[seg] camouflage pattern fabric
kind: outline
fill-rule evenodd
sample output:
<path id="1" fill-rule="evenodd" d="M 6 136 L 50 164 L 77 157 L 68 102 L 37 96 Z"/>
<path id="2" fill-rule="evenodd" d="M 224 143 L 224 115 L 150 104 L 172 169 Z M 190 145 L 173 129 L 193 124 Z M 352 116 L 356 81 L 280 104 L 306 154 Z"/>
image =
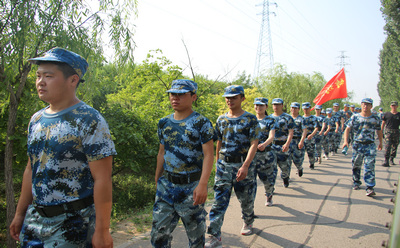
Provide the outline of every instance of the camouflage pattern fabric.
<path id="1" fill-rule="evenodd" d="M 277 126 L 275 133 L 275 136 L 274 141 L 286 142 L 288 137 L 289 131 L 289 130 L 294 128 L 294 120 L 290 115 L 286 113 L 283 113 L 279 116 L 274 116 L 273 114 L 269 115 L 272 117 L 276 120 Z M 281 170 L 281 178 L 284 179 L 289 178 L 290 174 L 290 167 L 288 159 L 289 157 L 289 152 L 282 152 L 282 145 L 278 145 L 274 144 L 273 147 L 276 151 L 277 159 L 277 164 Z"/>
<path id="2" fill-rule="evenodd" d="M 34 207 L 30 205 L 27 210 L 20 236 L 21 247 L 45 247 L 86 248 L 93 247 L 91 242 L 95 227 L 95 213 L 94 204 L 81 210 L 52 217 L 41 217 Z"/>
<path id="3" fill-rule="evenodd" d="M 385 155 L 384 155 L 386 160 L 393 159 L 396 157 L 398 145 L 399 145 L 399 141 L 400 137 L 399 130 L 389 129 L 385 129 L 385 139 L 384 137 L 385 144 L 385 148 L 384 146 L 385 151 Z"/>
<path id="4" fill-rule="evenodd" d="M 180 218 L 184 224 L 189 242 L 189 247 L 204 247 L 206 226 L 205 222 L 206 212 L 204 209 L 204 204 L 193 206 L 193 192 L 198 185 L 198 181 L 187 184 L 175 184 L 169 181 L 162 175 L 157 182 L 157 186 L 155 202 L 153 208 L 153 219 L 151 235 L 151 242 L 154 247 L 171 247 L 172 233 Z M 169 173 L 184 174 L 196 173 L 202 171 L 203 159 L 202 145 L 213 139 L 214 135 L 212 124 L 209 120 L 197 112 L 193 112 L 186 118 L 182 120 L 175 120 L 172 114 L 160 120 L 158 126 L 158 134 L 160 141 L 164 146 L 165 151 L 163 169 Z"/>
<path id="5" fill-rule="evenodd" d="M 69 108 L 54 114 L 49 114 L 45 113 L 45 109 L 40 110 L 32 116 L 28 129 L 28 155 L 30 159 L 32 168 L 32 186 L 33 200 L 34 204 L 45 206 L 56 205 L 85 198 L 93 195 L 94 182 L 89 167 L 89 162 L 98 160 L 116 154 L 115 148 L 106 122 L 99 112 L 91 107 L 81 102 Z"/>
<path id="6" fill-rule="evenodd" d="M 354 132 L 353 143 L 352 165 L 353 167 L 353 182 L 354 186 L 361 185 L 360 176 L 362 164 L 364 163 L 364 180 L 367 187 L 371 188 L 375 186 L 375 161 L 376 153 L 375 136 L 375 132 L 381 130 L 381 120 L 378 115 L 374 114 L 368 117 L 364 117 L 359 114 L 357 115 L 353 115 L 349 120 L 346 126 L 352 128 Z"/>

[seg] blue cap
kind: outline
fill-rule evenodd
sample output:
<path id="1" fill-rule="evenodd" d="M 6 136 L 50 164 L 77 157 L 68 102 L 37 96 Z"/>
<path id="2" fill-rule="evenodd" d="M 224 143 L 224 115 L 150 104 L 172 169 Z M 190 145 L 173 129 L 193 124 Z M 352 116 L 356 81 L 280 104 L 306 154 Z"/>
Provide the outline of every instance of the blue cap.
<path id="1" fill-rule="evenodd" d="M 225 92 L 223 96 L 224 97 L 232 97 L 238 95 L 242 95 L 240 94 L 244 95 L 244 88 L 242 86 L 238 85 L 231 85 L 225 88 Z"/>
<path id="2" fill-rule="evenodd" d="M 304 109 L 311 108 L 311 104 L 308 102 L 304 102 L 306 103 L 302 103 L 302 108 Z"/>
<path id="3" fill-rule="evenodd" d="M 171 88 L 166 92 L 171 93 L 184 93 L 191 92 L 196 93 L 197 91 L 197 83 L 193 82 L 195 81 L 184 79 L 173 80 L 172 83 Z"/>
<path id="4" fill-rule="evenodd" d="M 363 99 L 362 99 L 361 103 L 366 103 L 373 104 L 373 100 L 370 98 L 365 98 Z"/>
<path id="5" fill-rule="evenodd" d="M 354 108 L 356 106 L 354 105 L 350 105 L 350 107 Z"/>
<path id="6" fill-rule="evenodd" d="M 332 113 L 332 108 L 327 108 L 326 110 L 326 114 L 328 114 Z"/>
<path id="7" fill-rule="evenodd" d="M 344 107 L 350 107 L 350 105 L 346 103 L 345 105 L 344 103 Z"/>
<path id="8" fill-rule="evenodd" d="M 322 109 L 322 105 L 315 105 L 315 109 L 318 110 L 318 109 Z"/>
<path id="9" fill-rule="evenodd" d="M 333 103 L 334 108 L 335 107 L 339 106 L 339 103 Z"/>
<path id="10" fill-rule="evenodd" d="M 257 105 L 268 105 L 268 100 L 267 98 L 259 97 L 254 99 L 254 103 L 252 104 Z"/>
<path id="11" fill-rule="evenodd" d="M 381 107 L 380 106 L 379 111 L 382 111 L 384 109 Z"/>
<path id="12" fill-rule="evenodd" d="M 300 108 L 300 104 L 297 102 L 292 102 L 290 106 L 292 109 L 292 107 L 295 108 Z"/>
<path id="13" fill-rule="evenodd" d="M 325 109 L 322 109 L 321 112 L 321 114 L 325 114 Z"/>
<path id="14" fill-rule="evenodd" d="M 28 61 L 32 63 L 37 64 L 40 62 L 60 62 L 65 63 L 72 67 L 81 79 L 87 71 L 88 65 L 87 61 L 81 56 L 80 55 L 65 49 L 57 47 L 55 47 L 48 51 L 47 51 L 43 57 L 32 58 L 28 60 Z"/>
<path id="15" fill-rule="evenodd" d="M 279 98 L 274 98 L 276 99 L 273 99 L 271 104 L 283 104 L 283 99 Z"/>
<path id="16" fill-rule="evenodd" d="M 362 109 L 360 107 L 356 107 L 355 110 L 360 111 Z"/>

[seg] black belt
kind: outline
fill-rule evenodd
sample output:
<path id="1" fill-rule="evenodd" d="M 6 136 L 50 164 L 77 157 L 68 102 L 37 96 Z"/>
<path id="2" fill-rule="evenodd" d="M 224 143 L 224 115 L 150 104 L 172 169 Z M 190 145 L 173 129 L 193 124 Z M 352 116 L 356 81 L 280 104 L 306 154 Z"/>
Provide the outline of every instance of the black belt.
<path id="1" fill-rule="evenodd" d="M 271 145 L 268 146 L 262 151 L 258 149 L 257 148 L 257 152 L 261 153 L 269 151 L 271 151 Z"/>
<path id="2" fill-rule="evenodd" d="M 165 176 L 169 182 L 176 184 L 187 184 L 200 180 L 202 172 L 201 171 L 188 174 L 180 174 L 172 173 L 165 171 Z"/>
<path id="3" fill-rule="evenodd" d="M 219 159 L 223 160 L 228 163 L 243 163 L 245 160 L 247 156 L 247 154 L 246 154 L 242 156 L 226 156 L 220 153 L 219 155 Z"/>
<path id="4" fill-rule="evenodd" d="M 71 213 L 85 208 L 93 204 L 94 200 L 92 196 L 89 197 L 70 202 L 68 202 L 63 204 L 51 206 L 46 206 L 34 205 L 34 207 L 39 214 L 43 217 L 52 217 L 65 213 Z"/>
<path id="5" fill-rule="evenodd" d="M 292 138 L 294 140 L 300 140 L 301 138 L 301 136 L 297 136 Z"/>
<path id="6" fill-rule="evenodd" d="M 274 141 L 275 146 L 276 145 L 280 145 L 281 146 L 285 144 L 287 142 L 285 141 L 281 141 L 278 140 Z"/>
<path id="7" fill-rule="evenodd" d="M 366 145 L 374 143 L 374 141 L 356 141 L 356 143 Z"/>

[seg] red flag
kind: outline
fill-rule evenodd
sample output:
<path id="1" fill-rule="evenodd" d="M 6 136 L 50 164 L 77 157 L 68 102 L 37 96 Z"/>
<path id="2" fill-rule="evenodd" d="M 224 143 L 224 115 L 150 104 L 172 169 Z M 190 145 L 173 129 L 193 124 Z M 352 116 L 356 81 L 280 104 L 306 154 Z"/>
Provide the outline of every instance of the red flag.
<path id="1" fill-rule="evenodd" d="M 313 101 L 316 105 L 321 105 L 326 102 L 333 99 L 343 98 L 347 98 L 347 92 L 346 79 L 344 69 L 343 67 L 332 79 L 328 81 Z"/>

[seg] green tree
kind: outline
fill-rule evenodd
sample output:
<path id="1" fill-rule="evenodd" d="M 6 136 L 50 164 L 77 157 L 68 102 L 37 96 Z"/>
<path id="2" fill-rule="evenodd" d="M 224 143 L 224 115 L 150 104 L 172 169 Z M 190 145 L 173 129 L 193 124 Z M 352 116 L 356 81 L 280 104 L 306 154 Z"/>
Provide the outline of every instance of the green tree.
<path id="1" fill-rule="evenodd" d="M 381 10 L 386 23 L 384 28 L 386 32 L 387 36 L 380 53 L 379 60 L 380 58 L 380 79 L 378 85 L 378 90 L 381 100 L 381 105 L 385 107 L 389 106 L 391 101 L 400 99 L 400 70 L 399 66 L 400 56 L 400 2 L 396 0 L 381 0 L 382 7 Z"/>
<path id="2" fill-rule="evenodd" d="M 313 75 L 293 73 L 288 73 L 286 67 L 282 65 L 276 65 L 270 74 L 261 77 L 257 83 L 261 91 L 264 95 L 263 96 L 269 99 L 278 98 L 282 98 L 284 101 L 284 110 L 290 109 L 291 102 L 300 102 L 298 103 L 307 102 L 313 103 L 312 102 L 319 92 L 322 89 L 326 82 L 322 74 L 318 73 L 314 73 Z"/>
<path id="3" fill-rule="evenodd" d="M 120 64 L 131 59 L 132 47 L 132 28 L 126 18 L 134 12 L 136 1 L 102 0 L 98 2 L 98 10 L 94 13 L 83 1 L 75 0 L 51 0 L 47 1 L 33 0 L 10 0 L 8 1 L 0 1 L 0 81 L 5 85 L 1 89 L 1 95 L 7 100 L 1 102 L 2 114 L 8 114 L 3 118 L 7 121 L 4 154 L 4 166 L 6 186 L 7 216 L 7 228 L 9 227 L 15 212 L 15 204 L 13 184 L 13 173 L 12 169 L 16 142 L 21 148 L 21 133 L 17 132 L 19 125 L 26 128 L 26 122 L 18 122 L 19 118 L 25 119 L 30 117 L 22 115 L 34 110 L 42 104 L 31 100 L 34 94 L 33 83 L 27 87 L 27 81 L 34 81 L 31 73 L 32 65 L 26 59 L 40 55 L 51 48 L 57 46 L 64 47 L 79 53 L 89 60 L 90 65 L 95 67 L 104 62 L 101 46 L 101 36 L 106 28 L 106 24 L 110 23 L 110 41 Z M 7 247 L 15 247 L 15 243 L 11 239 L 7 229 Z M 90 78 L 90 73 L 86 78 Z"/>

